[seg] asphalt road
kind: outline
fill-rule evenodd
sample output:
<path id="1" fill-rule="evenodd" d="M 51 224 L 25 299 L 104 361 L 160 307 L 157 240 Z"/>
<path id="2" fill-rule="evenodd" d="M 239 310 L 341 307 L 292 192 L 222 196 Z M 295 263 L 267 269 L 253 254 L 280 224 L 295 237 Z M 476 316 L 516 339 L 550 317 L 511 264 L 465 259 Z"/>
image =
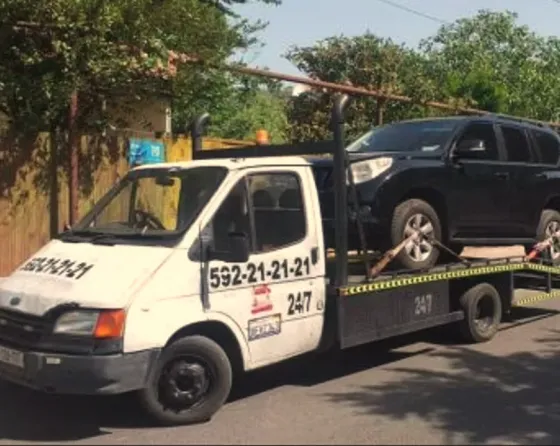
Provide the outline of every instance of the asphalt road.
<path id="1" fill-rule="evenodd" d="M 41 443 L 50 442 L 84 444 L 311 444 L 465 444 L 560 444 L 560 301 L 552 301 L 540 305 L 540 309 L 518 311 L 514 322 L 506 324 L 494 340 L 486 344 L 467 346 L 455 343 L 449 330 L 434 330 L 344 352 L 336 356 L 300 359 L 250 375 L 236 387 L 230 402 L 208 423 L 192 427 L 164 428 L 147 427 L 147 421 L 129 398 L 75 398 L 47 396 L 0 383 L 0 444 Z"/>

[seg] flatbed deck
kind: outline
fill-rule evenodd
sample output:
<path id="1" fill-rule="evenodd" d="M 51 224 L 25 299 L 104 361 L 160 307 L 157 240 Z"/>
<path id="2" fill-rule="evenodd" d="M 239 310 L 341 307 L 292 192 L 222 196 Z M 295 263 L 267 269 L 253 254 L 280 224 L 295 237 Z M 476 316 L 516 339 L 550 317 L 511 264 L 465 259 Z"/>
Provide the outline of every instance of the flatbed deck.
<path id="1" fill-rule="evenodd" d="M 467 317 L 461 302 L 461 296 L 479 285 L 484 284 L 495 289 L 501 302 L 500 319 L 508 316 L 514 307 L 531 305 L 535 302 L 560 297 L 560 291 L 554 291 L 554 286 L 560 286 L 560 268 L 543 262 L 527 262 L 524 257 L 479 260 L 468 263 L 455 263 L 437 266 L 423 271 L 396 271 L 381 275 L 370 281 L 365 280 L 365 275 L 354 275 L 348 276 L 346 285 L 339 287 L 335 298 L 338 315 L 339 339 L 342 347 L 346 348 L 377 340 L 463 320 Z M 515 299 L 515 289 L 527 289 L 539 291 L 539 294 L 520 300 Z"/>

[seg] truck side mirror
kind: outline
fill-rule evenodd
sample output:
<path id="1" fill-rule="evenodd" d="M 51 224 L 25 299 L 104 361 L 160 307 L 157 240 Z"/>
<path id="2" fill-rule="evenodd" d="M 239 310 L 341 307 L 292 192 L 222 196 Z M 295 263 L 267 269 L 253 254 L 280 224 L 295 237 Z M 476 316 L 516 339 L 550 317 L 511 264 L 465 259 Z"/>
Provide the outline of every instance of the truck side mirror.
<path id="1" fill-rule="evenodd" d="M 232 232 L 228 234 L 228 250 L 224 251 L 218 251 L 213 249 L 209 249 L 208 256 L 208 260 L 217 260 L 229 263 L 241 263 L 249 261 L 250 251 L 249 237 L 246 233 L 236 232 Z"/>

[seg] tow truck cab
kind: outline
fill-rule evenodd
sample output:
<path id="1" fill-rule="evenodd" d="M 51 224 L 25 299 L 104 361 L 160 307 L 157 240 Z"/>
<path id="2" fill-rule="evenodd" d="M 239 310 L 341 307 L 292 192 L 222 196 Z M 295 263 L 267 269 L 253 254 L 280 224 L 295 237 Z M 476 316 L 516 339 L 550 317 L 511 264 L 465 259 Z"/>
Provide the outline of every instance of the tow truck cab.
<path id="1" fill-rule="evenodd" d="M 316 349 L 321 339 L 325 301 L 325 259 L 318 197 L 312 172 L 307 161 L 299 157 L 236 160 L 208 160 L 135 168 L 117 185 L 73 228 L 47 244 L 0 284 L 0 377 L 40 389 L 61 393 L 117 393 L 144 387 L 162 349 L 185 331 L 205 333 L 231 347 L 243 369 L 249 370 Z"/>

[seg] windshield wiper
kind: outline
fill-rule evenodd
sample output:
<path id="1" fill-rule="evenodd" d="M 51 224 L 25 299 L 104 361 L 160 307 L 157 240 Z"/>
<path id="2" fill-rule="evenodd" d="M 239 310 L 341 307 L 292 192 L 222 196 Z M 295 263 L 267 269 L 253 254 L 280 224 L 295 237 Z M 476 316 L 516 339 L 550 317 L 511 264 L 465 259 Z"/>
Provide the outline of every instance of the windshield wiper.
<path id="1" fill-rule="evenodd" d="M 113 238 L 117 235 L 108 233 L 98 233 L 93 231 L 87 230 L 73 230 L 71 229 L 59 235 L 59 238 L 67 242 L 77 242 L 75 243 L 84 242 L 98 242 L 105 239 L 109 238 Z"/>
<path id="2" fill-rule="evenodd" d="M 81 242 L 88 239 L 86 238 L 93 233 L 91 231 L 81 230 L 76 231 L 72 229 L 70 229 L 58 235 L 59 239 L 69 242 Z"/>

